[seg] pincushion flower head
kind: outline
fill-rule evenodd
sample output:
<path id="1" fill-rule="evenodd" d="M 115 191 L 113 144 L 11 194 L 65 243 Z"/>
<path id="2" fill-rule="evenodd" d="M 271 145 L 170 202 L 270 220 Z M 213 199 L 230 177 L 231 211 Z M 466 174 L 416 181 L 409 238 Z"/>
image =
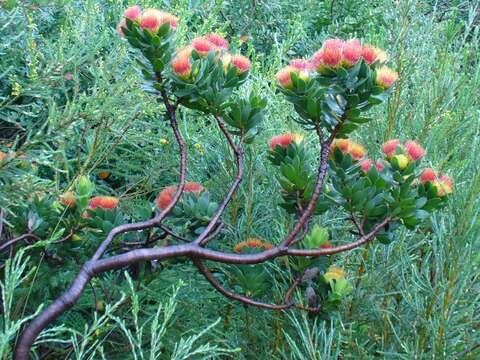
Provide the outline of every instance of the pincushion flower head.
<path id="1" fill-rule="evenodd" d="M 115 209 L 118 206 L 119 202 L 118 198 L 110 196 L 96 196 L 92 198 L 91 198 L 89 202 L 89 208 L 93 210 L 100 208 L 104 209 L 109 210 Z"/>
<path id="2" fill-rule="evenodd" d="M 342 65 L 347 66 L 345 67 L 350 67 L 358 63 L 358 62 L 362 56 L 362 45 L 358 39 L 352 39 L 345 42 L 342 48 Z"/>
<path id="3" fill-rule="evenodd" d="M 355 160 L 359 160 L 362 158 L 366 155 L 366 151 L 364 147 L 363 146 L 359 144 L 354 142 L 350 142 L 350 146 L 348 152 L 352 157 Z"/>
<path id="4" fill-rule="evenodd" d="M 289 65 L 285 67 L 278 71 L 275 77 L 277 81 L 280 86 L 286 89 L 292 89 L 293 87 L 292 77 L 292 73 L 295 73 L 299 79 L 306 81 L 309 77 L 307 71 L 301 70 L 299 69 L 300 64 L 296 64 L 295 66 Z"/>
<path id="5" fill-rule="evenodd" d="M 220 35 L 213 33 L 211 34 L 209 34 L 205 35 L 205 39 L 215 46 L 217 49 L 224 50 L 228 50 L 229 46 L 229 44 L 227 40 Z"/>
<path id="6" fill-rule="evenodd" d="M 194 38 L 191 45 L 194 50 L 201 56 L 207 56 L 210 51 L 215 51 L 217 50 L 216 46 L 209 41 L 205 36 Z"/>
<path id="7" fill-rule="evenodd" d="M 348 139 L 339 138 L 334 140 L 330 146 L 330 157 L 332 157 L 335 149 L 337 148 L 344 154 L 349 154 L 353 159 L 357 161 L 361 159 L 365 156 L 367 152 L 363 146 Z"/>
<path id="8" fill-rule="evenodd" d="M 149 8 L 145 10 L 142 14 L 140 18 L 140 26 L 142 29 L 146 29 L 152 32 L 152 33 L 156 33 L 160 27 L 164 24 L 168 23 L 171 29 L 177 29 L 178 17 L 175 16 L 169 13 L 160 11 L 156 9 Z"/>
<path id="9" fill-rule="evenodd" d="M 370 65 L 377 61 L 380 63 L 384 63 L 388 60 L 388 56 L 386 52 L 379 48 L 368 44 L 367 44 L 362 47 L 362 56 L 365 62 Z"/>
<path id="10" fill-rule="evenodd" d="M 240 55 L 232 55 L 230 58 L 230 62 L 237 70 L 237 75 L 239 75 L 248 71 L 250 70 L 251 64 L 250 60 L 244 56 Z"/>
<path id="11" fill-rule="evenodd" d="M 271 150 L 273 151 L 278 146 L 279 146 L 285 149 L 292 143 L 300 144 L 303 140 L 303 135 L 299 134 L 291 133 L 287 133 L 281 135 L 275 136 L 271 138 L 268 144 Z"/>
<path id="12" fill-rule="evenodd" d="M 177 76 L 185 80 L 185 79 L 189 78 L 191 72 L 190 55 L 186 56 L 185 54 L 179 53 L 172 59 L 171 63 L 173 71 Z"/>
<path id="13" fill-rule="evenodd" d="M 348 139 L 338 138 L 340 139 L 334 139 L 330 147 L 330 152 L 333 153 L 333 152 L 337 147 L 342 153 L 346 154 L 348 153 L 350 146 L 350 140 Z"/>
<path id="14" fill-rule="evenodd" d="M 451 178 L 447 175 L 442 175 L 439 179 L 433 182 L 433 184 L 437 191 L 437 195 L 440 197 L 444 197 L 452 193 L 453 191 L 453 182 Z"/>
<path id="15" fill-rule="evenodd" d="M 395 154 L 397 150 L 397 148 L 400 143 L 401 142 L 397 139 L 393 139 L 386 142 L 382 145 L 382 150 L 386 156 L 388 158 L 389 158 Z"/>
<path id="16" fill-rule="evenodd" d="M 416 161 L 421 159 L 421 158 L 425 156 L 426 152 L 421 145 L 420 145 L 414 141 L 408 140 L 404 145 L 406 151 L 409 159 L 412 161 Z"/>
<path id="17" fill-rule="evenodd" d="M 425 168 L 419 178 L 420 183 L 433 182 L 437 179 L 437 175 L 435 171 L 433 169 L 429 168 Z"/>
<path id="18" fill-rule="evenodd" d="M 234 251 L 238 253 L 242 253 L 246 251 L 247 250 L 253 251 L 257 250 L 261 250 L 262 251 L 271 249 L 273 246 L 271 243 L 254 238 L 250 238 L 245 241 L 240 242 L 235 245 L 234 247 Z"/>
<path id="19" fill-rule="evenodd" d="M 323 73 L 326 68 L 337 68 L 341 65 L 342 57 L 342 50 L 345 43 L 342 39 L 329 39 L 324 42 L 322 48 L 314 54 L 312 58 L 312 62 L 313 66 L 318 72 Z"/>
<path id="20" fill-rule="evenodd" d="M 386 66 L 381 66 L 383 67 L 379 67 L 376 71 L 376 84 L 385 89 L 389 88 L 395 83 L 399 76 L 397 72 L 391 69 Z"/>
<path id="21" fill-rule="evenodd" d="M 161 191 L 156 200 L 157 207 L 163 210 L 172 202 L 174 195 L 177 190 L 177 186 L 173 185 L 172 186 L 168 186 Z M 193 193 L 197 195 L 201 193 L 204 189 L 199 183 L 195 182 L 186 182 L 184 188 L 183 192 L 188 193 Z"/>

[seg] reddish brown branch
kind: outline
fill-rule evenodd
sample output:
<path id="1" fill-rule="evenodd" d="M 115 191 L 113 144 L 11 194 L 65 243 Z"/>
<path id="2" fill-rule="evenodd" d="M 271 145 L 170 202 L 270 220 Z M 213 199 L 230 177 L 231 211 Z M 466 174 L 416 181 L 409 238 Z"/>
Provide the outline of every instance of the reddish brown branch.
<path id="1" fill-rule="evenodd" d="M 222 294 L 228 298 L 242 302 L 243 304 L 272 310 L 285 310 L 291 308 L 295 303 L 286 302 L 285 304 L 279 305 L 270 304 L 258 301 L 242 295 L 233 292 L 225 288 L 216 280 L 214 276 L 205 266 L 201 260 L 197 259 L 192 259 L 193 262 L 200 271 L 213 287 Z"/>

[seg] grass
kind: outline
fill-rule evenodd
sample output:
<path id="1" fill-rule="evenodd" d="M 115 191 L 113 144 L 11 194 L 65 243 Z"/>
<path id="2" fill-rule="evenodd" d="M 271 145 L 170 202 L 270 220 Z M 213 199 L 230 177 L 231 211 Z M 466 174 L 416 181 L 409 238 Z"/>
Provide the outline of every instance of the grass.
<path id="1" fill-rule="evenodd" d="M 479 348 L 480 302 L 479 262 L 480 148 L 480 61 L 480 3 L 476 1 L 333 1 L 210 2 L 177 0 L 139 3 L 168 9 L 183 18 L 178 31 L 180 38 L 217 29 L 228 33 L 234 46 L 254 60 L 254 71 L 244 90 L 259 89 L 269 100 L 267 116 L 258 139 L 247 151 L 247 175 L 225 217 L 230 223 L 221 241 L 224 249 L 250 236 L 279 242 L 291 223 L 278 206 L 279 190 L 266 159 L 266 140 L 282 131 L 298 131 L 292 107 L 276 92 L 272 78 L 279 67 L 292 57 L 310 55 L 327 36 L 359 37 L 389 50 L 392 64 L 402 77 L 388 103 L 373 111 L 373 120 L 355 134 L 355 139 L 366 145 L 373 154 L 385 138 L 418 139 L 428 150 L 428 160 L 453 177 L 456 190 L 446 209 L 434 215 L 428 225 L 414 233 L 403 230 L 391 245 L 373 244 L 338 257 L 338 262 L 348 269 L 348 276 L 356 286 L 340 312 L 327 321 L 296 312 L 272 313 L 229 302 L 208 285 L 187 261 L 166 262 L 159 273 L 148 272 L 149 264 L 134 270 L 147 275 L 126 281 L 121 273 L 104 275 L 93 284 L 98 290 L 108 285 L 109 295 L 96 295 L 109 305 L 103 314 L 96 314 L 92 290 L 87 291 L 73 311 L 66 314 L 42 339 L 56 341 L 41 351 L 81 358 L 148 358 L 151 334 L 161 333 L 153 319 L 159 319 L 159 303 L 176 309 L 155 353 L 158 358 L 205 358 L 210 348 L 212 357 L 239 359 L 371 359 L 474 359 L 480 356 Z M 157 102 L 143 91 L 126 44 L 115 34 L 115 25 L 127 3 L 119 1 L 63 1 L 47 2 L 4 2 L 0 17 L 0 151 L 12 149 L 24 155 L 0 167 L 0 206 L 5 212 L 5 227 L 15 235 L 29 216 L 27 209 L 33 194 L 60 195 L 82 173 L 94 178 L 99 192 L 121 197 L 124 211 L 134 218 L 143 216 L 138 209 L 151 202 L 161 188 L 176 181 L 178 175 L 173 136 L 158 115 Z M 2 339 L 7 336 L 10 342 L 2 343 L 3 358 L 9 358 L 19 322 L 68 285 L 77 267 L 75 263 L 66 269 L 48 264 L 37 246 L 17 255 L 17 261 L 2 269 L 3 299 Z M 179 122 L 188 147 L 189 179 L 200 181 L 220 199 L 233 175 L 233 162 L 220 135 L 208 127 L 208 120 L 186 111 Z M 332 211 L 315 220 L 331 229 L 333 236 L 348 241 L 340 212 Z M 283 287 L 282 271 L 277 263 L 267 266 L 274 279 L 273 288 Z M 95 244 L 87 237 L 79 251 L 91 254 Z M 102 170 L 111 173 L 106 181 L 98 177 Z M 250 40 L 242 45 L 240 35 L 248 35 Z M 306 138 L 313 153 L 314 139 Z M 45 229 L 47 239 L 55 229 Z M 214 323 L 209 333 L 201 331 Z M 185 285 L 176 288 L 181 278 Z"/>

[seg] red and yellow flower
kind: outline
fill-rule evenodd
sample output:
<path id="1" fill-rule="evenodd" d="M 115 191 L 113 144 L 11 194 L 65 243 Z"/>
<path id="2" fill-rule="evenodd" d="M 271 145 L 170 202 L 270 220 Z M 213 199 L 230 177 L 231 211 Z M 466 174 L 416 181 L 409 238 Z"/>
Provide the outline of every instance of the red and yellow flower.
<path id="1" fill-rule="evenodd" d="M 276 146 L 279 146 L 286 149 L 290 144 L 294 142 L 298 144 L 300 144 L 303 140 L 303 135 L 294 133 L 285 133 L 287 134 L 283 134 L 272 137 L 268 143 L 271 150 L 275 150 Z"/>
<path id="2" fill-rule="evenodd" d="M 177 185 L 168 186 L 161 191 L 156 200 L 156 204 L 158 208 L 162 209 L 162 210 L 168 207 L 172 201 L 175 194 L 177 190 Z M 199 183 L 195 182 L 187 182 L 185 184 L 183 192 L 187 193 L 191 192 L 197 195 L 201 193 L 204 189 Z"/>

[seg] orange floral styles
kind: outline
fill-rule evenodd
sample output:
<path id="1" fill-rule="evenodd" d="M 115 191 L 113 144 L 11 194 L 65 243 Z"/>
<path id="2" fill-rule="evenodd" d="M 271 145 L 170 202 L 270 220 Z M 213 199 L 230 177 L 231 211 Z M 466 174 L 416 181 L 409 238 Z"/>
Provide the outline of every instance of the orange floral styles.
<path id="1" fill-rule="evenodd" d="M 135 21 L 139 19 L 141 15 L 141 8 L 137 5 L 127 8 L 124 12 L 124 17 L 129 19 L 133 21 Z"/>
<path id="2" fill-rule="evenodd" d="M 177 190 L 177 186 L 173 185 L 165 188 L 161 191 L 156 200 L 157 207 L 163 210 L 172 202 L 174 194 Z M 193 182 L 187 182 L 184 187 L 184 192 L 186 193 L 191 192 L 196 194 L 200 194 L 204 189 L 199 183 Z"/>
<path id="3" fill-rule="evenodd" d="M 397 148 L 400 142 L 398 139 L 394 139 L 384 143 L 382 146 L 382 150 L 387 157 L 388 158 L 395 154 L 397 150 Z"/>
<path id="4" fill-rule="evenodd" d="M 177 55 L 174 59 L 173 58 L 171 64 L 174 72 L 177 76 L 183 79 L 187 79 L 190 76 L 191 72 L 190 56 L 181 55 Z"/>
<path id="5" fill-rule="evenodd" d="M 349 153 L 352 157 L 355 160 L 359 160 L 365 156 L 366 155 L 366 151 L 364 147 L 362 145 L 352 142 L 350 144 Z"/>
<path id="6" fill-rule="evenodd" d="M 140 27 L 148 30 L 154 33 L 156 33 L 162 24 L 168 23 L 172 29 L 176 29 L 178 21 L 178 17 L 175 16 L 169 13 L 163 12 L 156 9 L 146 9 L 142 14 L 140 20 Z"/>
<path id="7" fill-rule="evenodd" d="M 214 45 L 205 37 L 200 37 L 193 39 L 192 44 L 193 49 L 201 56 L 206 56 L 211 51 L 215 51 L 216 49 L 215 45 Z"/>
<path id="8" fill-rule="evenodd" d="M 419 179 L 420 183 L 433 182 L 437 179 L 437 175 L 435 171 L 434 170 L 430 168 L 426 168 L 419 177 Z"/>
<path id="9" fill-rule="evenodd" d="M 250 60 L 244 56 L 240 55 L 232 55 L 230 61 L 233 66 L 237 69 L 237 74 L 239 75 L 250 70 L 251 64 Z"/>
<path id="10" fill-rule="evenodd" d="M 118 206 L 119 202 L 118 198 L 110 196 L 98 196 L 91 198 L 89 202 L 89 208 L 93 210 L 100 208 L 110 210 L 114 209 Z"/>
<path id="11" fill-rule="evenodd" d="M 342 64 L 348 67 L 357 64 L 360 59 L 362 55 L 362 46 L 359 40 L 357 39 L 353 39 L 346 42 L 345 43 L 342 49 Z"/>
<path id="12" fill-rule="evenodd" d="M 373 164 L 373 161 L 370 159 L 364 159 L 360 164 L 362 171 L 366 173 L 369 172 L 370 169 Z"/>
<path id="13" fill-rule="evenodd" d="M 238 253 L 242 253 L 247 249 L 251 249 L 268 250 L 274 247 L 273 246 L 270 242 L 260 240 L 260 239 L 251 238 L 244 241 L 237 243 L 234 247 L 234 251 Z"/>
<path id="14" fill-rule="evenodd" d="M 388 56 L 385 51 L 382 50 L 374 46 L 367 44 L 363 46 L 362 51 L 362 56 L 365 62 L 370 65 L 377 61 L 381 63 L 383 63 L 387 61 L 388 60 Z"/>
<path id="15" fill-rule="evenodd" d="M 339 138 L 341 139 L 334 139 L 330 147 L 330 151 L 333 152 L 335 148 L 338 148 L 341 152 L 345 154 L 349 152 L 348 151 L 350 147 L 350 141 L 351 140 Z"/>
<path id="16" fill-rule="evenodd" d="M 212 34 L 205 35 L 205 39 L 207 40 L 216 47 L 220 49 L 227 50 L 228 50 L 229 46 L 229 44 L 227 40 L 225 39 L 220 35 L 212 33 Z"/>
<path id="17" fill-rule="evenodd" d="M 376 84 L 385 89 L 389 88 L 395 83 L 398 78 L 398 73 L 395 71 L 391 69 L 386 66 L 381 66 L 383 67 L 378 68 L 376 72 Z"/>
<path id="18" fill-rule="evenodd" d="M 330 147 L 330 156 L 332 156 L 333 151 L 337 148 L 344 154 L 349 154 L 353 159 L 357 161 L 361 159 L 365 156 L 367 152 L 363 146 L 348 139 L 344 139 L 340 138 L 341 139 L 334 139 Z"/>
<path id="19" fill-rule="evenodd" d="M 408 140 L 404 145 L 405 149 L 410 160 L 415 161 L 419 160 L 423 157 L 425 156 L 426 152 L 421 145 L 420 145 L 414 141 Z"/>
<path id="20" fill-rule="evenodd" d="M 276 147 L 279 146 L 286 149 L 290 144 L 294 142 L 298 144 L 302 142 L 303 140 L 303 136 L 299 134 L 289 133 L 285 134 L 284 134 L 272 137 L 268 143 L 271 150 L 275 150 Z"/>
<path id="21" fill-rule="evenodd" d="M 434 181 L 433 184 L 437 191 L 437 195 L 440 197 L 444 197 L 452 193 L 453 191 L 453 182 L 449 176 L 447 175 L 442 175 L 439 180 Z"/>
<path id="22" fill-rule="evenodd" d="M 61 195 L 59 199 L 60 203 L 68 207 L 75 207 L 76 205 L 76 199 L 75 195 L 72 191 L 68 191 Z"/>

